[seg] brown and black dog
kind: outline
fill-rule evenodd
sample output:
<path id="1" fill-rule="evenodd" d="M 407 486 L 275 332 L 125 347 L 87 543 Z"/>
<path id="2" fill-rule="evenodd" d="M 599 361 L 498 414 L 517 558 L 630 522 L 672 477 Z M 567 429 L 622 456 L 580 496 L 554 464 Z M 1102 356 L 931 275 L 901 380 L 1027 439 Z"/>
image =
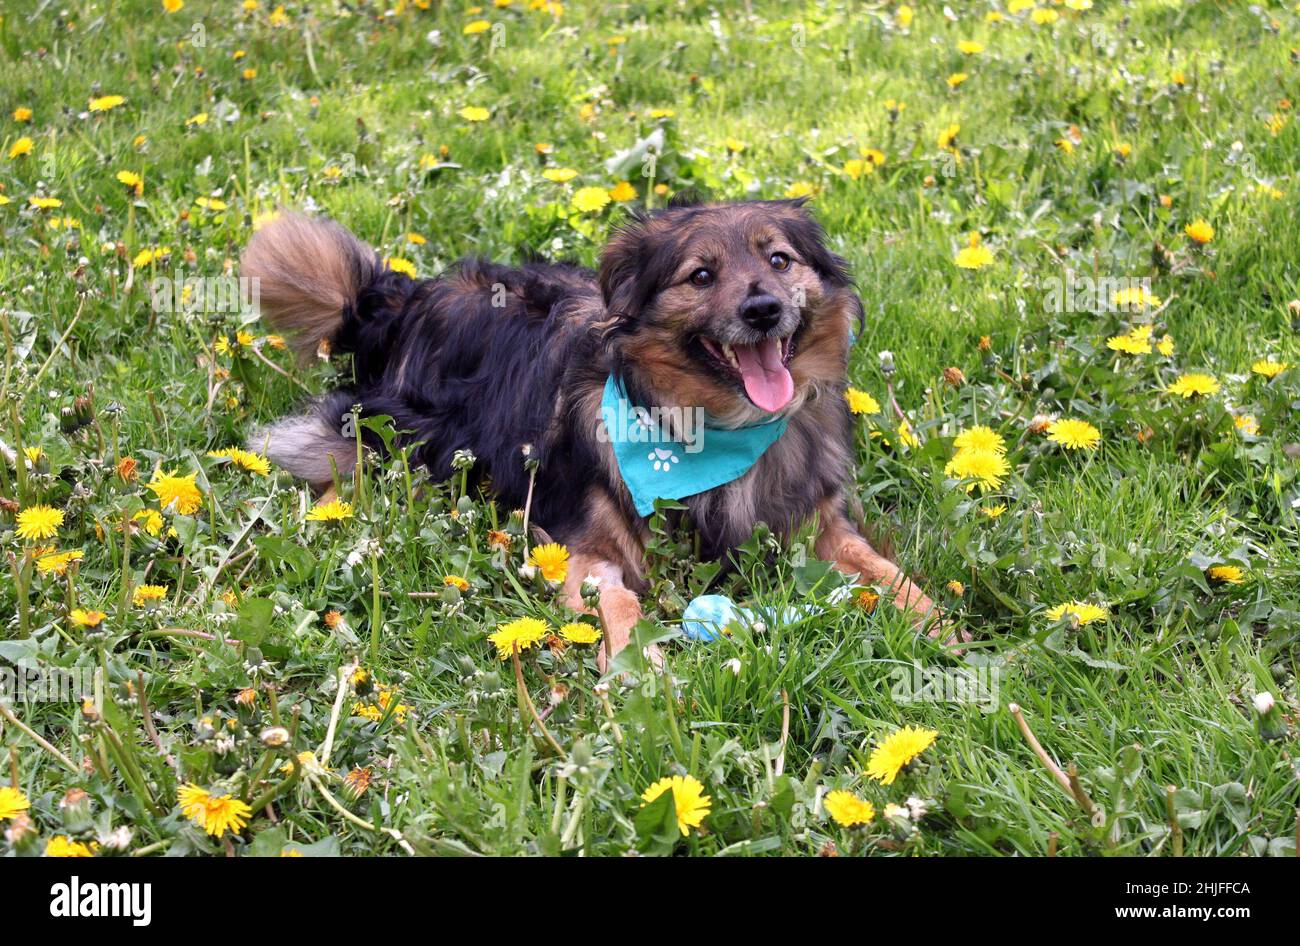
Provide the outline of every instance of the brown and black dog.
<path id="1" fill-rule="evenodd" d="M 816 518 L 816 554 L 867 583 L 882 585 L 921 622 L 938 616 L 930 599 L 859 534 L 846 512 L 845 486 L 853 456 L 851 419 L 843 396 L 852 327 L 863 315 L 843 260 L 826 249 L 822 229 L 797 200 L 677 206 L 636 216 L 615 232 L 603 252 L 598 273 L 565 264 L 535 263 L 509 267 L 468 259 L 436 279 L 416 280 L 385 269 L 375 253 L 335 223 L 285 214 L 255 235 L 242 258 L 241 275 L 257 279 L 263 316 L 309 358 L 323 340 L 352 357 L 356 385 L 321 398 L 307 415 L 283 419 L 255 436 L 252 445 L 291 473 L 322 487 L 355 464 L 355 443 L 341 435 L 342 415 L 359 402 L 365 415 L 390 415 L 435 478 L 451 476 L 453 454 L 466 449 L 476 458 L 475 471 L 510 508 L 522 507 L 529 482 L 521 450 L 531 444 L 539 467 L 532 520 L 572 553 L 566 591 L 577 608 L 584 577 L 599 577 L 599 612 L 608 635 L 600 664 L 624 647 L 641 611 L 647 519 L 638 514 L 607 438 L 600 435 L 602 394 L 609 376 L 621 378 L 631 404 L 704 411 L 712 426 L 738 428 L 786 417 L 786 429 L 741 477 L 683 499 L 708 557 L 723 557 L 763 522 L 784 537 Z"/>

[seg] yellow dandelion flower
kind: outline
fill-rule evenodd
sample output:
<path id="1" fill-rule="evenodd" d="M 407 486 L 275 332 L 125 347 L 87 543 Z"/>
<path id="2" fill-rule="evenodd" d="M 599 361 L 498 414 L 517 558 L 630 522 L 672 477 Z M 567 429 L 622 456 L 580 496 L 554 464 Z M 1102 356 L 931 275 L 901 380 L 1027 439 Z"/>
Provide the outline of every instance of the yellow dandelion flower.
<path id="1" fill-rule="evenodd" d="M 1179 377 L 1168 389 L 1169 393 L 1189 399 L 1196 396 L 1207 396 L 1215 394 L 1220 390 L 1220 385 L 1213 377 L 1202 373 L 1188 373 Z"/>
<path id="2" fill-rule="evenodd" d="M 29 810 L 30 803 L 26 796 L 19 790 L 10 786 L 1 786 L 0 791 L 0 821 L 8 820 L 25 811 Z"/>
<path id="3" fill-rule="evenodd" d="M 143 584 L 136 587 L 133 592 L 133 604 L 139 607 L 149 607 L 156 606 L 167 594 L 167 586 L 152 584 Z"/>
<path id="4" fill-rule="evenodd" d="M 33 116 L 33 112 L 31 108 L 21 106 L 14 109 L 12 113 L 12 117 L 15 122 L 21 123 L 30 121 Z"/>
<path id="5" fill-rule="evenodd" d="M 549 628 L 547 622 L 534 618 L 522 617 L 499 627 L 497 631 L 488 636 L 488 640 L 496 647 L 498 656 L 502 661 L 510 659 L 516 648 L 521 652 L 539 644 L 547 635 Z"/>
<path id="6" fill-rule="evenodd" d="M 464 592 L 469 590 L 471 586 L 468 580 L 461 576 L 449 574 L 443 577 L 443 582 L 445 586 L 457 588 L 459 591 Z"/>
<path id="7" fill-rule="evenodd" d="M 1040 25 L 1048 25 L 1055 22 L 1059 19 L 1059 14 L 1055 10 L 1048 8 L 1035 8 L 1031 13 L 1030 17 L 1033 23 Z"/>
<path id="8" fill-rule="evenodd" d="M 937 144 L 940 149 L 948 150 L 953 147 L 961 128 L 960 124 L 953 123 L 942 129 L 937 138 Z"/>
<path id="9" fill-rule="evenodd" d="M 150 536 L 155 537 L 160 535 L 164 524 L 164 520 L 160 512 L 150 509 L 138 511 L 133 517 L 133 521 L 140 523 L 140 527 Z"/>
<path id="10" fill-rule="evenodd" d="M 950 89 L 956 89 L 966 81 L 969 77 L 968 73 L 960 72 L 950 74 L 945 80 Z"/>
<path id="11" fill-rule="evenodd" d="M 238 447 L 230 447 L 219 450 L 209 451 L 207 455 L 212 458 L 228 460 L 231 465 L 260 476 L 267 476 L 270 472 L 269 461 L 266 457 Z"/>
<path id="12" fill-rule="evenodd" d="M 201 126 L 207 123 L 209 116 L 207 112 L 200 112 L 185 120 L 184 125 L 191 127 Z"/>
<path id="13" fill-rule="evenodd" d="M 1107 347 L 1112 350 L 1133 355 L 1151 354 L 1152 348 L 1148 337 L 1137 337 L 1132 334 L 1126 334 L 1107 338 Z"/>
<path id="14" fill-rule="evenodd" d="M 391 271 L 405 275 L 409 278 L 413 279 L 417 279 L 417 268 L 413 262 L 402 257 L 387 257 L 383 260 L 383 264 Z"/>
<path id="15" fill-rule="evenodd" d="M 474 35 L 488 31 L 491 27 L 490 21 L 481 19 L 469 22 L 463 27 L 462 32 L 465 35 Z"/>
<path id="16" fill-rule="evenodd" d="M 550 543 L 535 547 L 531 552 L 529 558 L 529 563 L 540 571 L 545 580 L 553 582 L 563 582 L 567 575 L 569 554 L 566 547 L 557 543 Z"/>
<path id="17" fill-rule="evenodd" d="M 797 181 L 790 184 L 784 193 L 784 196 L 789 199 L 795 199 L 812 196 L 815 189 L 813 183 L 806 181 Z"/>
<path id="18" fill-rule="evenodd" d="M 44 575 L 54 575 L 61 576 L 65 574 L 72 563 L 82 560 L 84 556 L 84 552 L 80 550 L 71 550 L 64 552 L 58 552 L 45 555 L 37 559 L 36 566 L 38 573 Z"/>
<path id="19" fill-rule="evenodd" d="M 191 783 L 187 783 L 178 790 L 178 805 L 183 814 L 212 837 L 220 837 L 228 831 L 237 834 L 242 831 L 252 816 L 252 812 L 248 805 L 228 794 L 217 796 Z"/>
<path id="20" fill-rule="evenodd" d="M 683 837 L 688 836 L 691 828 L 698 829 L 711 809 L 711 797 L 703 794 L 703 785 L 691 775 L 664 777 L 651 785 L 642 795 L 642 808 L 654 801 L 666 792 L 672 793 L 678 827 Z"/>
<path id="21" fill-rule="evenodd" d="M 120 106 L 125 103 L 125 97 L 118 95 L 108 95 L 95 98 L 90 100 L 88 106 L 88 110 L 92 112 L 105 112 Z"/>
<path id="22" fill-rule="evenodd" d="M 1111 298 L 1112 304 L 1117 308 L 1124 310 L 1134 310 L 1161 306 L 1162 299 L 1140 285 L 1134 287 L 1126 287 L 1113 291 Z"/>
<path id="23" fill-rule="evenodd" d="M 986 490 L 998 489 L 1002 484 L 1010 469 L 1008 462 L 1004 456 L 992 450 L 982 449 L 966 449 L 957 451 L 944 468 L 945 475 L 956 479 L 973 481 L 966 484 L 965 488 L 968 493 L 977 485 Z"/>
<path id="24" fill-rule="evenodd" d="M 31 206 L 37 209 L 54 209 L 62 206 L 62 201 L 57 198 L 45 196 L 29 196 L 28 201 Z"/>
<path id="25" fill-rule="evenodd" d="M 26 540 L 48 539 L 54 537 L 64 522 L 65 515 L 63 511 L 43 504 L 36 504 L 19 512 L 16 521 L 16 532 L 19 538 Z"/>
<path id="26" fill-rule="evenodd" d="M 994 254 L 988 247 L 982 244 L 980 234 L 974 232 L 969 235 L 967 245 L 958 252 L 955 258 L 955 264 L 961 269 L 976 270 L 991 265 L 994 261 Z"/>
<path id="27" fill-rule="evenodd" d="M 1244 434 L 1252 436 L 1257 435 L 1259 431 L 1259 427 L 1257 419 L 1253 414 L 1244 414 L 1234 418 L 1234 424 L 1236 428 Z"/>
<path id="28" fill-rule="evenodd" d="M 911 726 L 906 726 L 885 738 L 871 754 L 866 771 L 867 776 L 888 785 L 893 783 L 900 772 L 934 742 L 938 735 L 937 731 Z"/>
<path id="29" fill-rule="evenodd" d="M 144 185 L 142 176 L 134 172 L 127 170 L 123 170 L 116 173 L 116 180 L 122 184 L 130 191 L 138 196 L 143 193 Z"/>
<path id="30" fill-rule="evenodd" d="M 608 191 L 608 196 L 612 201 L 621 203 L 631 201 L 637 197 L 637 193 L 634 187 L 627 181 L 621 181 Z"/>
<path id="31" fill-rule="evenodd" d="M 1061 419 L 1053 422 L 1047 427 L 1048 439 L 1069 449 L 1093 449 L 1101 442 L 1101 433 L 1096 427 L 1086 421 L 1075 419 Z"/>
<path id="32" fill-rule="evenodd" d="M 875 170 L 875 165 L 864 159 L 858 158 L 847 160 L 841 170 L 848 177 L 853 180 L 857 180 L 864 176 L 873 174 Z"/>
<path id="33" fill-rule="evenodd" d="M 180 11 L 184 6 L 184 0 L 162 0 L 163 9 L 168 13 L 174 13 Z"/>
<path id="34" fill-rule="evenodd" d="M 48 840 L 44 852 L 44 856 L 65 858 L 72 857 L 82 858 L 95 856 L 92 848 L 84 843 L 75 841 L 65 835 L 55 835 Z"/>
<path id="35" fill-rule="evenodd" d="M 1002 515 L 1007 511 L 1007 505 L 999 503 L 993 505 L 980 507 L 980 513 L 990 520 L 996 519 Z"/>
<path id="36" fill-rule="evenodd" d="M 1049 609 L 1046 613 L 1047 618 L 1052 621 L 1058 621 L 1068 616 L 1074 620 L 1080 625 L 1085 625 L 1100 621 L 1106 621 L 1109 612 L 1104 608 L 1085 602 L 1072 601 L 1059 604 Z"/>
<path id="37" fill-rule="evenodd" d="M 1213 582 L 1224 584 L 1242 584 L 1245 580 L 1245 572 L 1242 568 L 1232 565 L 1217 565 L 1209 568 L 1206 573 Z"/>
<path id="38" fill-rule="evenodd" d="M 1203 245 L 1211 242 L 1215 234 L 1215 230 L 1208 222 L 1203 219 L 1197 219 L 1185 227 L 1184 231 L 1187 236 L 1198 244 Z"/>
<path id="39" fill-rule="evenodd" d="M 874 820 L 876 812 L 872 803 L 848 791 L 842 790 L 835 790 L 828 793 L 823 800 L 825 809 L 835 822 L 844 827 L 867 824 Z"/>
<path id="40" fill-rule="evenodd" d="M 34 145 L 33 139 L 29 137 L 21 137 L 15 141 L 8 153 L 8 158 L 13 159 L 30 154 L 32 152 Z"/>
<path id="41" fill-rule="evenodd" d="M 163 510 L 188 516 L 201 508 L 203 495 L 196 483 L 197 473 L 182 476 L 159 470 L 145 487 L 156 494 L 160 506 Z"/>
<path id="42" fill-rule="evenodd" d="M 612 202 L 608 191 L 604 187 L 589 186 L 578 189 L 573 195 L 571 203 L 576 210 L 586 213 L 598 212 Z"/>
<path id="43" fill-rule="evenodd" d="M 901 443 L 908 448 L 915 448 L 921 445 L 920 439 L 916 437 L 912 430 L 910 423 L 906 419 L 902 419 L 899 423 L 897 430 L 898 435 Z"/>
<path id="44" fill-rule="evenodd" d="M 107 615 L 103 612 L 97 610 L 76 608 L 71 611 L 69 616 L 71 621 L 78 626 L 87 627 L 96 627 L 103 622 Z"/>
<path id="45" fill-rule="evenodd" d="M 1165 334 L 1160 340 L 1157 345 L 1157 349 L 1162 356 L 1169 357 L 1173 355 L 1175 348 L 1175 343 L 1171 335 Z"/>
<path id="46" fill-rule="evenodd" d="M 490 113 L 488 109 L 477 106 L 467 106 L 460 109 L 457 113 L 463 120 L 473 123 L 477 123 L 487 121 L 490 117 Z"/>
<path id="47" fill-rule="evenodd" d="M 1254 362 L 1251 367 L 1251 371 L 1268 379 L 1273 379 L 1290 367 L 1289 362 L 1278 362 L 1271 359 L 1262 359 Z"/>
<path id="48" fill-rule="evenodd" d="M 895 17 L 898 26 L 903 29 L 907 29 L 913 21 L 915 12 L 911 6 L 906 4 L 901 4 L 895 12 Z"/>
<path id="49" fill-rule="evenodd" d="M 1007 453 L 1004 438 L 987 426 L 977 425 L 959 433 L 954 440 L 954 448 L 959 451 L 968 449 L 977 450 L 986 450 L 1001 455 Z"/>
<path id="50" fill-rule="evenodd" d="M 578 172 L 571 168 L 547 168 L 543 170 L 542 175 L 546 180 L 556 183 L 565 183 L 576 177 Z"/>
<path id="51" fill-rule="evenodd" d="M 306 521 L 319 522 L 340 522 L 352 518 L 354 512 L 351 503 L 338 500 L 333 500 L 314 506 L 306 515 Z"/>
<path id="52" fill-rule="evenodd" d="M 878 414 L 881 409 L 879 402 L 870 394 L 849 386 L 846 390 L 844 395 L 850 411 L 855 415 Z"/>
<path id="53" fill-rule="evenodd" d="M 946 588 L 949 592 L 958 597 L 964 596 L 965 590 L 965 585 L 961 581 L 955 580 L 951 580 L 946 584 Z"/>
<path id="54" fill-rule="evenodd" d="M 957 50 L 964 55 L 975 55 L 984 51 L 985 47 L 982 43 L 972 40 L 962 40 L 957 43 Z"/>
<path id="55" fill-rule="evenodd" d="M 593 644 L 599 641 L 601 637 L 601 631 L 590 624 L 581 622 L 570 622 L 558 628 L 560 637 L 572 644 Z"/>

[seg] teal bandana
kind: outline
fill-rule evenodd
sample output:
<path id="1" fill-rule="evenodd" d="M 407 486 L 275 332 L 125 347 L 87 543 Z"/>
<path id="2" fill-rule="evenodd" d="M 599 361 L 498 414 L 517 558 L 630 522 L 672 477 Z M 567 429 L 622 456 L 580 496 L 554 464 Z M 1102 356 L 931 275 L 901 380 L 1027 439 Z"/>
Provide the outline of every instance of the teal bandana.
<path id="1" fill-rule="evenodd" d="M 742 477 L 787 428 L 788 417 L 753 426 L 735 429 L 715 428 L 701 421 L 703 410 L 675 409 L 674 416 L 656 418 L 655 411 L 632 406 L 622 386 L 611 374 L 605 386 L 601 406 L 603 437 L 611 442 L 620 472 L 639 516 L 652 515 L 656 499 L 679 500 L 711 489 Z M 681 440 L 669 440 L 668 420 L 674 430 L 680 431 Z"/>

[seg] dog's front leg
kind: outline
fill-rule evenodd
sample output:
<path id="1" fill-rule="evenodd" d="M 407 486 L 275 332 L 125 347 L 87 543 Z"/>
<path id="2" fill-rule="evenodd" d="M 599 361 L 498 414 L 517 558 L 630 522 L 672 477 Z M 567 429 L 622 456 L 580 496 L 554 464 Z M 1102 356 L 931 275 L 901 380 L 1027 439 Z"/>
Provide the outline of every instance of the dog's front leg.
<path id="1" fill-rule="evenodd" d="M 901 610 L 909 612 L 918 627 L 930 626 L 929 633 L 932 638 L 952 632 L 943 620 L 943 616 L 932 600 L 904 575 L 897 565 L 877 552 L 859 533 L 849 520 L 838 502 L 828 500 L 820 506 L 821 530 L 815 544 L 816 555 L 823 560 L 833 562 L 838 571 L 848 574 L 858 574 L 863 582 L 883 586 L 891 593 L 895 605 Z M 969 640 L 969 635 L 963 634 L 963 640 Z"/>
<path id="2" fill-rule="evenodd" d="M 579 553 L 571 560 L 565 590 L 569 605 L 575 610 L 590 613 L 582 597 L 582 585 L 588 577 L 598 579 L 598 600 L 596 611 L 605 632 L 597 658 L 598 669 L 604 674 L 610 662 L 630 641 L 631 630 L 643 615 L 637 595 L 625 586 L 623 567 L 602 558 Z"/>

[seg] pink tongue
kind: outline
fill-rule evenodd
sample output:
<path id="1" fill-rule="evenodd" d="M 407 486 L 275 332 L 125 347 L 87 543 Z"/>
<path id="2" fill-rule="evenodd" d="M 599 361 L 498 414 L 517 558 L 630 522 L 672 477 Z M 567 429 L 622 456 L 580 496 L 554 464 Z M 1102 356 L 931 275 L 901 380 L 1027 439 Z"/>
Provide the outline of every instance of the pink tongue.
<path id="1" fill-rule="evenodd" d="M 763 410 L 774 413 L 786 406 L 793 397 L 793 381 L 788 369 L 782 364 L 780 340 L 767 339 L 754 345 L 734 345 L 733 350 L 739 363 L 746 391 L 750 399 Z"/>

